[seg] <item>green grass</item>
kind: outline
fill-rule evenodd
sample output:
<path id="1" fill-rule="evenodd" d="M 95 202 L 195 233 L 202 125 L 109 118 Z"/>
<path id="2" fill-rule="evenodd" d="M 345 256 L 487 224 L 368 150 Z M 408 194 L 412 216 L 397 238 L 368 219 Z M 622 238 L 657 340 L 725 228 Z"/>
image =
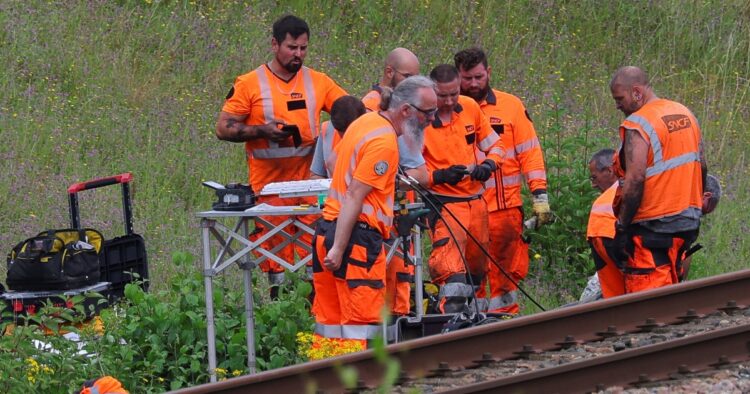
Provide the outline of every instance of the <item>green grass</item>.
<path id="1" fill-rule="evenodd" d="M 245 181 L 247 177 L 242 146 L 218 141 L 214 135 L 215 119 L 234 77 L 269 59 L 270 24 L 285 11 L 305 17 L 313 30 L 306 64 L 328 73 L 352 94 L 361 95 L 379 78 L 384 55 L 395 46 L 410 47 L 421 59 L 423 73 L 439 63 L 450 62 L 455 51 L 476 43 L 488 49 L 494 86 L 522 97 L 532 115 L 550 161 L 556 160 L 581 175 L 591 149 L 555 148 L 561 140 L 582 136 L 615 147 L 615 130 L 622 117 L 615 109 L 606 84 L 618 65 L 639 64 L 651 74 L 658 95 L 688 104 L 702 122 L 709 168 L 721 177 L 725 195 L 717 211 L 705 219 L 701 241 L 707 248 L 695 256 L 692 275 L 698 277 L 745 268 L 750 251 L 744 235 L 748 232 L 748 164 L 746 158 L 750 125 L 748 88 L 750 72 L 750 6 L 744 1 L 550 1 L 464 2 L 320 1 L 118 1 L 114 2 L 10 0 L 0 3 L 0 153 L 0 246 L 8 250 L 17 242 L 44 229 L 68 226 L 65 187 L 74 182 L 129 171 L 134 173 L 135 230 L 146 237 L 155 287 L 164 289 L 177 268 L 170 265 L 172 253 L 185 251 L 200 257 L 199 230 L 195 212 L 209 208 L 214 196 L 200 181 Z M 112 237 L 121 233 L 118 189 L 84 193 L 81 197 L 82 221 Z M 529 281 L 531 293 L 560 295 L 553 304 L 575 297 L 579 288 L 557 288 L 548 281 Z M 552 209 L 561 198 L 551 189 Z"/>

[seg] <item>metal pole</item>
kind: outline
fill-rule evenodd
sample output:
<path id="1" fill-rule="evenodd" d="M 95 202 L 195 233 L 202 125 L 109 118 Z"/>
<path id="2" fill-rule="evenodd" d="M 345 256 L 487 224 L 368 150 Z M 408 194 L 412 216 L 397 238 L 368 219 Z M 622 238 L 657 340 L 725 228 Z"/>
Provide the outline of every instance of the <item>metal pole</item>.
<path id="1" fill-rule="evenodd" d="M 210 235 L 209 228 L 212 224 L 208 219 L 201 219 L 201 230 L 203 249 L 203 268 L 206 308 L 207 331 L 208 353 L 208 358 L 210 382 L 217 382 L 216 369 L 217 365 L 216 356 L 215 333 L 213 299 L 213 287 L 212 283 L 213 275 L 210 245 Z"/>
<path id="2" fill-rule="evenodd" d="M 252 270 L 254 266 L 248 253 L 242 258 L 243 262 L 242 266 L 244 279 L 245 306 L 246 320 L 246 341 L 248 356 L 248 371 L 250 375 L 256 373 L 256 359 L 254 333 L 254 311 L 252 277 Z M 242 235 L 246 240 L 249 235 L 248 220 L 244 218 L 239 219 L 243 222 L 242 229 Z"/>
<path id="3" fill-rule="evenodd" d="M 417 321 L 420 321 L 423 315 L 423 288 L 422 265 L 421 232 L 421 228 L 416 224 L 413 229 L 413 235 L 415 274 L 414 276 L 415 280 L 415 309 Z"/>

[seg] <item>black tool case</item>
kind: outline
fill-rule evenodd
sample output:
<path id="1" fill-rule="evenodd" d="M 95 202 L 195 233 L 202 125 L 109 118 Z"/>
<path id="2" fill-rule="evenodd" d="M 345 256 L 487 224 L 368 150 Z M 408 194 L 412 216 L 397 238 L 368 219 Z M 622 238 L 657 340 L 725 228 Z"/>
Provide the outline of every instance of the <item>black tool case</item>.
<path id="1" fill-rule="evenodd" d="M 123 297 L 125 285 L 132 282 L 139 281 L 143 289 L 147 291 L 149 284 L 148 263 L 145 242 L 142 236 L 133 232 L 132 205 L 130 195 L 130 183 L 133 179 L 132 173 L 124 173 L 119 175 L 72 184 L 68 189 L 71 224 L 72 228 L 81 228 L 78 203 L 78 192 L 119 184 L 122 189 L 123 215 L 125 234 L 111 239 L 105 239 L 102 248 L 100 256 L 101 262 L 101 281 L 110 282 L 110 287 L 106 294 L 110 302 L 114 302 Z"/>

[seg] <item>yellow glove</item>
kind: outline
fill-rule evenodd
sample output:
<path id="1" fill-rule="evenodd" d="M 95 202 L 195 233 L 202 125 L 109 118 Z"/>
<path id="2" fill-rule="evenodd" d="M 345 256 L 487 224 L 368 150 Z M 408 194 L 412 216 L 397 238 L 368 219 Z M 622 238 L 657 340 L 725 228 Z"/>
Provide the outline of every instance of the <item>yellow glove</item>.
<path id="1" fill-rule="evenodd" d="M 545 193 L 541 193 L 541 194 L 533 196 L 533 202 L 532 209 L 534 214 L 537 219 L 537 227 L 546 224 L 553 222 L 553 217 L 548 201 L 548 195 Z"/>

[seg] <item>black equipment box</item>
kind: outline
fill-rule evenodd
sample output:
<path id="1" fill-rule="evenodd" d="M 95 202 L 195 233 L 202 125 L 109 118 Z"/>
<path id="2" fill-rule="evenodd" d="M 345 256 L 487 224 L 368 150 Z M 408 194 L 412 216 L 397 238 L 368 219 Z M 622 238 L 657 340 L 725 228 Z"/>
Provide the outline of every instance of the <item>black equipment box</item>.
<path id="1" fill-rule="evenodd" d="M 215 190 L 217 197 L 217 201 L 212 204 L 212 209 L 216 211 L 243 211 L 254 206 L 256 202 L 256 198 L 253 190 L 249 185 L 238 183 L 231 183 L 224 185 L 219 184 L 215 182 L 209 181 L 202 184 Z"/>
<path id="2" fill-rule="evenodd" d="M 80 220 L 77 196 L 79 192 L 111 185 L 121 184 L 122 192 L 123 218 L 125 229 L 125 234 L 112 239 L 105 239 L 101 253 L 101 280 L 110 283 L 110 287 L 106 294 L 110 302 L 114 302 L 123 297 L 125 285 L 132 282 L 139 281 L 142 288 L 147 292 L 149 283 L 148 263 L 145 242 L 142 236 L 133 232 L 132 206 L 129 185 L 133 178 L 132 173 L 124 173 L 119 175 L 73 184 L 68 189 L 71 222 L 72 228 L 80 228 Z"/>

